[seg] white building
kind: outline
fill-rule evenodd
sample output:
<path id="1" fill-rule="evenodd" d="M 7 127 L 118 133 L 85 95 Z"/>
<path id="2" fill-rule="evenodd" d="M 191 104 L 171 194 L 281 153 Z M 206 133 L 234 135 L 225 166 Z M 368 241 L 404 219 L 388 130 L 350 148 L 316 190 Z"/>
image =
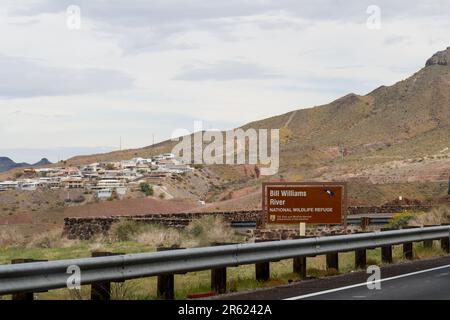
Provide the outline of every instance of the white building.
<path id="1" fill-rule="evenodd" d="M 132 169 L 136 168 L 137 163 L 136 163 L 133 158 L 133 160 L 129 160 L 121 161 L 121 168 L 124 169 Z"/>
<path id="2" fill-rule="evenodd" d="M 18 182 L 14 181 L 2 181 L 4 182 L 0 182 L 0 191 L 13 190 L 18 189 Z"/>
<path id="3" fill-rule="evenodd" d="M 175 157 L 175 155 L 171 153 L 165 153 L 162 155 L 164 159 L 174 159 Z"/>
<path id="4" fill-rule="evenodd" d="M 20 190 L 27 191 L 35 191 L 40 185 L 39 186 L 39 181 L 31 180 L 26 180 L 22 181 L 19 181 L 18 185 Z"/>
<path id="5" fill-rule="evenodd" d="M 112 190 L 120 188 L 125 188 L 125 185 L 123 181 L 116 179 L 101 179 L 103 180 L 99 180 L 96 185 L 92 186 L 91 189 L 96 190 L 100 190 L 107 189 Z"/>
<path id="6" fill-rule="evenodd" d="M 78 177 L 69 177 L 67 178 L 61 180 L 61 181 L 65 188 L 70 189 L 84 188 L 85 184 L 82 178 Z"/>
<path id="7" fill-rule="evenodd" d="M 97 194 L 98 198 L 102 199 L 106 199 L 111 197 L 112 195 L 112 190 L 110 189 L 101 189 L 97 191 Z"/>

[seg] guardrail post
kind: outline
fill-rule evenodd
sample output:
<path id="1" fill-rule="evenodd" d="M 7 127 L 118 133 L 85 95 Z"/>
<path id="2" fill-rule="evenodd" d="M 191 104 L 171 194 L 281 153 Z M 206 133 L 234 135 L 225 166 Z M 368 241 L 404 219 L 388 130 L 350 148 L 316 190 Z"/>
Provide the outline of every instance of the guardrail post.
<path id="1" fill-rule="evenodd" d="M 413 258 L 413 242 L 406 242 L 408 243 L 403 243 L 403 255 L 405 259 L 412 260 Z M 405 229 L 411 229 L 418 228 L 420 227 L 413 226 L 409 226 L 407 227 L 402 228 Z"/>
<path id="2" fill-rule="evenodd" d="M 334 253 L 330 253 L 326 254 L 326 260 L 327 270 L 334 269 L 337 271 L 339 270 L 339 262 L 338 253 L 336 252 Z"/>
<path id="3" fill-rule="evenodd" d="M 424 248 L 432 248 L 433 246 L 433 241 L 432 239 L 430 240 L 424 240 L 423 243 Z M 426 227 L 432 227 L 437 225 L 425 225 L 427 226 L 423 226 Z"/>
<path id="4" fill-rule="evenodd" d="M 365 248 L 363 249 L 359 249 L 355 250 L 355 268 L 358 269 L 363 269 L 366 267 L 367 261 L 367 252 Z M 366 233 L 364 232 L 357 232 L 360 233 Z"/>
<path id="5" fill-rule="evenodd" d="M 100 282 L 91 284 L 91 300 L 102 300 L 106 301 L 110 300 L 111 296 L 111 282 L 107 281 L 109 282 Z M 93 257 L 99 257 L 115 255 L 113 253 L 109 252 L 92 252 L 91 255 Z"/>
<path id="6" fill-rule="evenodd" d="M 390 245 L 386 245 L 388 246 L 382 246 L 381 249 L 381 259 L 382 263 L 384 263 L 389 264 L 393 262 L 392 251 L 392 246 Z M 388 231 L 393 229 L 387 228 L 381 228 L 381 231 Z"/>
<path id="7" fill-rule="evenodd" d="M 174 289 L 174 274 L 162 274 L 164 275 L 159 275 L 157 278 L 157 298 L 159 299 L 170 300 L 174 300 L 175 296 Z M 156 249 L 158 250 L 156 251 L 163 251 L 179 249 L 180 248 L 174 248 L 160 247 Z"/>
<path id="8" fill-rule="evenodd" d="M 381 249 L 381 257 L 382 263 L 384 263 L 389 264 L 393 262 L 392 251 L 392 246 L 390 245 L 386 246 L 382 246 Z"/>
<path id="9" fill-rule="evenodd" d="M 409 259 L 407 260 L 412 260 L 413 258 L 413 243 L 411 242 L 407 242 L 409 243 L 403 243 L 403 254 L 404 258 Z"/>
<path id="10" fill-rule="evenodd" d="M 211 290 L 218 293 L 222 294 L 226 292 L 227 288 L 227 269 L 228 268 L 225 267 L 221 268 L 211 269 Z"/>
<path id="11" fill-rule="evenodd" d="M 300 278 L 301 279 L 305 279 L 307 276 L 307 257 L 305 256 L 300 256 L 298 257 L 294 257 L 293 260 L 293 273 L 297 274 Z M 294 238 L 297 239 L 303 239 L 310 238 L 312 237 L 304 236 L 298 236 Z"/>
<path id="12" fill-rule="evenodd" d="M 16 293 L 12 295 L 12 300 L 23 300 L 30 301 L 34 300 L 34 293 L 32 292 L 26 292 L 24 293 Z M 32 259 L 13 259 L 12 261 L 11 259 L 11 264 L 29 263 L 35 261 Z"/>
<path id="13" fill-rule="evenodd" d="M 355 268 L 364 269 L 366 266 L 367 262 L 366 249 L 358 249 L 360 250 L 355 250 Z"/>
<path id="14" fill-rule="evenodd" d="M 362 232 L 363 231 L 365 231 L 369 225 L 370 223 L 370 217 L 361 217 L 360 224 Z"/>
<path id="15" fill-rule="evenodd" d="M 255 266 L 255 270 L 256 280 L 259 281 L 266 281 L 270 279 L 270 262 L 262 262 L 260 263 L 256 263 Z M 265 242 L 268 240 L 260 240 L 258 239 L 254 241 L 257 242 Z"/>
<path id="16" fill-rule="evenodd" d="M 293 258 L 293 272 L 297 274 L 298 274 L 301 279 L 305 279 L 307 276 L 307 263 L 306 256 L 301 256 L 303 257 L 297 257 Z"/>
<path id="17" fill-rule="evenodd" d="M 446 254 L 450 253 L 450 233 L 449 236 L 440 239 L 441 250 L 442 249 Z M 445 223 L 447 224 L 442 224 L 442 226 L 449 226 L 450 229 L 450 224 Z"/>
<path id="18" fill-rule="evenodd" d="M 226 267 L 222 267 L 220 268 L 216 268 L 211 270 L 211 288 L 214 292 L 222 294 L 226 292 L 227 288 L 227 269 Z M 217 242 L 213 244 L 214 246 L 227 245 L 234 244 L 232 243 L 219 243 Z"/>

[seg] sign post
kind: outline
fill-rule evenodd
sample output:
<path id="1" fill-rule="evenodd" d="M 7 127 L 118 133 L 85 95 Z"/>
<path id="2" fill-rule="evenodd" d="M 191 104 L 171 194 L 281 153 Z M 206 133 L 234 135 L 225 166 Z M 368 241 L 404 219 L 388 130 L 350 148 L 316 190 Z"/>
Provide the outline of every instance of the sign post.
<path id="1" fill-rule="evenodd" d="M 303 237 L 306 235 L 306 223 L 302 222 L 300 222 L 299 225 L 299 235 Z"/>
<path id="2" fill-rule="evenodd" d="M 347 206 L 346 183 L 342 182 L 311 182 L 307 183 L 287 182 L 269 182 L 263 184 L 262 208 L 263 208 L 265 223 L 274 224 L 299 224 L 299 231 L 301 236 L 305 231 L 305 224 L 343 224 L 346 228 Z"/>

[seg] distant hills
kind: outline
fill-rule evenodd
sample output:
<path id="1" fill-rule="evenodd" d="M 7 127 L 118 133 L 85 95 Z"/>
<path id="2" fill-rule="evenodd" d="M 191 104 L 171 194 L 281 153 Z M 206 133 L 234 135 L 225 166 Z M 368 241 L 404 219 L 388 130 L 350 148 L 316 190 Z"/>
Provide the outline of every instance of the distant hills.
<path id="1" fill-rule="evenodd" d="M 427 159 L 431 157 L 439 157 L 438 168 L 427 168 L 428 173 L 435 175 L 438 180 L 450 169 L 448 150 L 450 150 L 450 47 L 436 53 L 424 63 L 424 67 L 413 75 L 391 86 L 382 86 L 365 95 L 349 94 L 328 104 L 311 108 L 297 110 L 284 114 L 246 124 L 242 128 L 269 128 L 281 128 L 280 163 L 280 172 L 285 178 L 300 179 L 327 179 L 354 174 L 362 175 L 365 170 L 377 169 L 376 175 L 391 176 L 397 167 L 401 170 L 405 165 L 394 161 L 409 161 L 411 174 L 418 172 L 418 167 L 428 164 Z M 148 156 L 155 153 L 170 151 L 175 142 L 169 140 L 156 145 L 139 149 L 118 151 L 109 153 L 75 157 L 67 161 L 72 164 L 130 158 L 134 156 Z M 402 179 L 411 179 L 406 172 Z M 387 168 L 378 168 L 386 164 Z"/>
<path id="2" fill-rule="evenodd" d="M 4 172 L 12 169 L 24 167 L 32 167 L 46 165 L 52 164 L 48 159 L 44 158 L 43 158 L 39 161 L 33 164 L 25 163 L 17 163 L 7 157 L 0 157 L 0 172 Z"/>
<path id="3" fill-rule="evenodd" d="M 390 86 L 382 86 L 365 95 L 349 94 L 325 105 L 295 111 L 246 124 L 242 128 L 267 129 L 280 128 L 280 169 L 278 175 L 272 178 L 283 178 L 291 181 L 326 180 L 339 180 L 365 182 L 381 184 L 390 183 L 437 181 L 446 181 L 450 176 L 450 47 L 434 54 L 424 63 L 424 67 L 409 77 Z M 152 146 L 85 156 L 78 156 L 67 160 L 67 165 L 80 165 L 94 162 L 127 159 L 139 156 L 146 157 L 160 153 L 169 152 L 177 142 L 168 140 Z M 208 170 L 227 181 L 225 188 L 231 190 L 236 189 L 235 181 L 251 183 L 252 178 L 244 175 L 233 166 L 208 166 Z"/>

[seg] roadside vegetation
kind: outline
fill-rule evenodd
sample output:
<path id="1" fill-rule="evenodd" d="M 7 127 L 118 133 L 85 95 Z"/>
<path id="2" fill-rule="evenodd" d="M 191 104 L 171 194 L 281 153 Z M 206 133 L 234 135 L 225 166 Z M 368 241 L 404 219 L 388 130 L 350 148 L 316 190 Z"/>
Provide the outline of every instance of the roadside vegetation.
<path id="1" fill-rule="evenodd" d="M 152 186 L 149 183 L 143 182 L 140 185 L 140 190 L 147 196 L 152 196 L 154 195 L 154 191 Z"/>
<path id="2" fill-rule="evenodd" d="M 59 230 L 37 236 L 30 239 L 25 239 L 12 229 L 4 228 L 0 229 L 0 264 L 9 263 L 12 259 L 25 258 L 51 260 L 88 257 L 95 251 L 103 251 L 119 253 L 153 252 L 159 246 L 172 247 L 195 247 L 212 245 L 216 243 L 233 243 L 246 241 L 244 237 L 236 233 L 220 218 L 209 217 L 196 220 L 183 229 L 167 228 L 150 224 L 146 225 L 140 225 L 128 220 L 124 220 L 114 225 L 108 235 L 88 241 L 70 240 L 62 238 Z M 248 290 L 286 284 L 301 279 L 293 272 L 292 259 L 270 263 L 271 276 L 269 281 L 259 282 L 255 280 L 255 266 L 251 265 L 228 268 L 227 288 L 229 292 Z M 112 284 L 112 299 L 156 299 L 156 277 L 149 277 L 140 279 L 130 280 L 123 283 Z M 190 294 L 210 292 L 210 271 L 202 271 L 175 276 L 176 299 L 184 299 Z M 326 270 L 326 261 L 324 256 L 311 257 L 307 259 L 307 273 L 309 278 L 319 278 L 354 271 L 354 252 L 339 254 L 339 270 Z M 83 286 L 80 291 L 70 291 L 66 289 L 52 290 L 48 292 L 35 294 L 37 299 L 89 299 L 89 286 Z M 425 248 L 422 243 L 414 243 L 414 259 L 421 259 L 445 255 L 436 240 L 432 248 Z M 367 251 L 367 265 L 381 265 L 381 253 L 379 248 Z M 393 253 L 394 263 L 403 262 L 404 258 L 401 246 L 393 246 Z M 435 216 L 439 216 L 439 209 Z"/>
<path id="3" fill-rule="evenodd" d="M 430 211 L 424 212 L 403 211 L 393 216 L 389 224 L 389 228 L 399 228 L 411 226 L 421 226 L 438 225 L 448 223 L 450 223 L 450 207 L 444 205 L 431 209 Z"/>

